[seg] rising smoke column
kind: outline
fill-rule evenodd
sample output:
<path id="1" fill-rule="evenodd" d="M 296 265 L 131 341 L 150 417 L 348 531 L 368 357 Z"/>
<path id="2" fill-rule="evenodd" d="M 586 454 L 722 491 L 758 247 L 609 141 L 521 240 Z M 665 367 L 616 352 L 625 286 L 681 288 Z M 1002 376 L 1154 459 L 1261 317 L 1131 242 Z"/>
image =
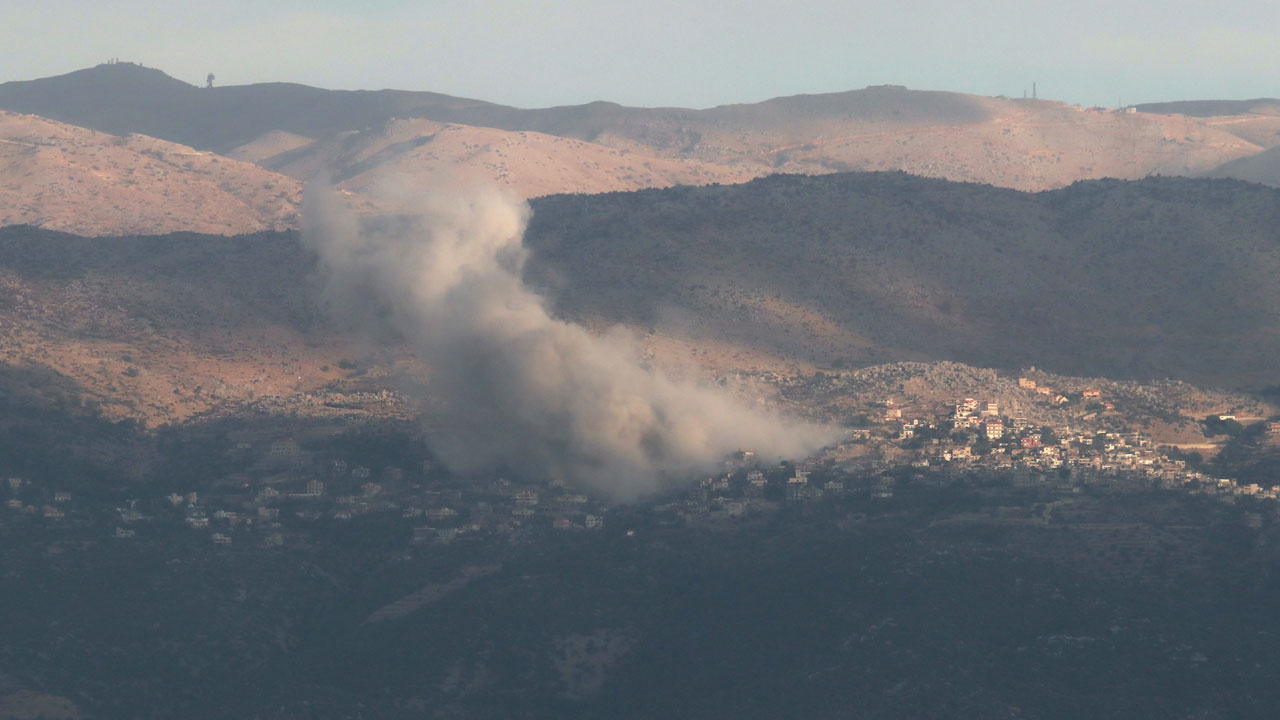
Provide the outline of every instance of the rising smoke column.
<path id="1" fill-rule="evenodd" d="M 544 300 L 524 285 L 521 272 L 526 256 L 521 240 L 531 211 L 526 204 L 492 188 L 438 189 L 420 194 L 410 212 L 376 226 L 361 223 L 318 184 L 311 184 L 304 200 L 304 243 L 318 254 L 325 277 L 325 298 L 331 310 L 364 323 L 379 321 L 407 339 L 431 368 L 427 400 L 445 409 L 447 430 L 435 450 L 453 470 L 465 472 L 504 466 L 535 476 L 559 478 L 624 501 L 658 490 L 667 482 L 710 467 L 740 446 L 754 449 L 762 458 L 797 457 L 813 452 L 834 437 L 831 429 L 786 420 L 771 411 L 745 405 L 725 391 L 674 380 L 641 364 L 635 338 L 619 329 L 600 335 L 550 316 Z"/>

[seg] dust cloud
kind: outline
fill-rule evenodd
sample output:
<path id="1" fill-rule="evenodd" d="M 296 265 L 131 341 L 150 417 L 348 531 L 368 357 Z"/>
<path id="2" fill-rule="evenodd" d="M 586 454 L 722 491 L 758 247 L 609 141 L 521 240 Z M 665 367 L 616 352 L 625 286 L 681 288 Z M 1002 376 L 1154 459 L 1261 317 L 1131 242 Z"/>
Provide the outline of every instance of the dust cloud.
<path id="1" fill-rule="evenodd" d="M 523 283 L 521 271 L 527 255 L 521 241 L 530 213 L 528 205 L 492 187 L 438 182 L 434 188 L 392 199 L 391 205 L 404 212 L 377 222 L 360 222 L 323 184 L 311 183 L 305 192 L 303 242 L 319 256 L 324 282 L 324 298 L 330 312 L 367 327 L 387 328 L 405 339 L 429 366 L 431 375 L 420 400 L 445 414 L 443 434 L 432 447 L 455 472 L 497 469 L 536 478 L 559 479 L 623 502 L 651 494 L 695 473 L 709 470 L 737 448 L 750 448 L 763 460 L 803 457 L 834 439 L 834 430 L 785 418 L 777 412 L 744 402 L 726 390 L 672 378 L 642 362 L 636 337 L 619 328 L 600 335 L 551 316 L 545 301 Z"/>

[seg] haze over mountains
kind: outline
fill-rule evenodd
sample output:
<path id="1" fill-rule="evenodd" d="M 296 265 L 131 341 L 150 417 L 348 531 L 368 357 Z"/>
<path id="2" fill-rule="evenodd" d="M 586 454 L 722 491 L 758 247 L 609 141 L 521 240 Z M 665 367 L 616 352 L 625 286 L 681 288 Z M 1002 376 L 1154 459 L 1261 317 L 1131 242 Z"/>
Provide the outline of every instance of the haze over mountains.
<path id="1" fill-rule="evenodd" d="M 216 152 L 303 181 L 318 173 L 333 177 L 344 190 L 361 194 L 392 180 L 399 182 L 461 168 L 529 198 L 560 193 L 591 193 L 686 184 L 736 183 L 774 173 L 814 174 L 863 170 L 900 170 L 919 175 L 1036 191 L 1099 177 L 1134 179 L 1152 175 L 1216 175 L 1273 183 L 1277 176 L 1263 153 L 1280 143 L 1280 105 L 1273 101 L 1204 101 L 1138 106 L 1133 113 L 1078 108 L 1046 100 L 1015 100 L 882 86 L 825 95 L 805 95 L 699 110 L 676 108 L 631 108 L 605 102 L 529 110 L 423 91 L 333 91 L 286 83 L 201 88 L 133 63 L 111 63 L 51 78 L 0 83 L 0 110 L 35 115 L 113 135 L 141 134 L 192 148 L 170 148 L 171 153 Z M 7 200 L 9 221 L 95 233 L 192 231 L 235 233 L 288 224 L 288 208 L 249 220 L 215 209 L 229 201 L 208 197 L 225 182 L 217 179 L 203 194 L 192 191 L 184 202 L 202 209 L 169 207 L 176 217 L 127 223 L 113 215 L 114 199 L 96 207 L 92 192 L 78 199 L 79 225 L 41 215 L 35 208 L 47 206 L 24 182 Z M 143 208 L 158 191 L 144 186 L 113 189 Z M 64 143 L 50 131 L 40 131 L 48 148 Z M 260 184 L 284 184 L 266 174 Z"/>

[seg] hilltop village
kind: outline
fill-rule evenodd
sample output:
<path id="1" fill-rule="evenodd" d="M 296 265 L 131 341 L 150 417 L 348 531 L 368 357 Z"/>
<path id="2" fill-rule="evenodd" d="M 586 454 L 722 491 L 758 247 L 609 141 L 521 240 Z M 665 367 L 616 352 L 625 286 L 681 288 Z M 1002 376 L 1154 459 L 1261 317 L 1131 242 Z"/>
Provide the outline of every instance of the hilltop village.
<path id="1" fill-rule="evenodd" d="M 786 400 L 826 419 L 843 417 L 845 439 L 815 457 L 765 466 L 746 448 L 725 459 L 720 471 L 689 481 L 642 507 L 660 525 L 724 525 L 813 503 L 885 503 L 903 486 L 919 490 L 960 485 L 1021 489 L 1067 498 L 1083 493 L 1164 490 L 1232 498 L 1280 499 L 1280 487 L 1207 473 L 1202 457 L 1234 436 L 1251 435 L 1261 447 L 1280 446 L 1280 421 L 1266 415 L 1270 407 L 1237 395 L 1235 409 L 1192 418 L 1205 407 L 1222 407 L 1223 397 L 1205 397 L 1182 383 L 1158 386 L 999 375 L 960 366 L 904 364 L 795 381 L 780 388 Z M 231 471 L 162 494 L 129 496 L 77 495 L 76 484 L 57 478 L 8 476 L 0 492 L 7 493 L 0 528 L 44 526 L 56 552 L 83 542 L 171 540 L 173 531 L 199 542 L 233 548 L 276 548 L 296 545 L 331 526 L 374 521 L 402 532 L 415 547 L 491 538 L 520 542 L 547 532 L 597 532 L 608 526 L 617 507 L 561 483 L 530 483 L 499 477 L 455 477 L 429 457 L 411 465 L 372 461 L 369 454 L 336 449 L 325 435 L 284 434 L 277 430 L 234 430 L 218 436 L 218 466 Z M 1169 434 L 1171 428 L 1198 434 L 1201 443 L 1169 443 L 1151 433 Z M 971 389 L 980 382 L 988 393 L 944 398 L 947 389 Z"/>

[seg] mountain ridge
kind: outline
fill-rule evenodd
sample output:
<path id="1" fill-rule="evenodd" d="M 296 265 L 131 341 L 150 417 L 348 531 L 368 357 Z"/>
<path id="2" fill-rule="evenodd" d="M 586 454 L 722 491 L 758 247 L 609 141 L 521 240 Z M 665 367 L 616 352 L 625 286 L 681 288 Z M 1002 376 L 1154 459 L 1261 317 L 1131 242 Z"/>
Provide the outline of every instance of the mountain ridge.
<path id="1" fill-rule="evenodd" d="M 1095 177 L 1141 178 L 1151 174 L 1199 175 L 1280 143 L 1280 115 L 1250 115 L 1202 120 L 1181 115 L 1093 111 L 1044 100 L 1016 100 L 882 86 L 824 94 L 796 95 L 702 109 L 629 107 L 602 101 L 580 105 L 526 109 L 426 92 L 325 90 L 287 83 L 198 88 L 153 70 L 118 62 L 52 78 L 0 84 L 0 108 L 36 114 L 114 134 L 139 132 L 205 150 L 249 158 L 284 135 L 293 139 L 290 151 L 304 155 L 309 144 L 318 157 L 349 133 L 372 133 L 405 119 L 555 136 L 670 162 L 701 163 L 710 183 L 721 168 L 730 168 L 744 179 L 780 172 L 809 174 L 861 170 L 901 170 L 923 176 L 986 183 L 1026 190 L 1044 190 Z M 526 183 L 542 192 L 595 192 L 630 187 L 624 183 L 557 186 L 543 178 Z"/>

